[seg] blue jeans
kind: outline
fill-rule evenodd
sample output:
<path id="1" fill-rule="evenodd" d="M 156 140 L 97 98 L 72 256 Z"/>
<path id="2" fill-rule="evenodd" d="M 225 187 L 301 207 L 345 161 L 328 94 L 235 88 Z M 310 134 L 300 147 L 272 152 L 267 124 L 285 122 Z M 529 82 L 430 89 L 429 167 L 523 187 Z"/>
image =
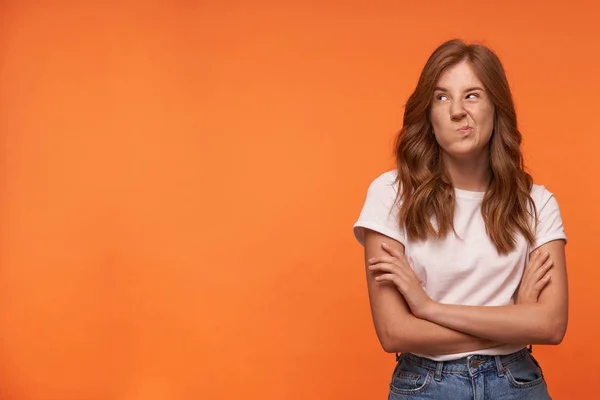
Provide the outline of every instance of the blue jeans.
<path id="1" fill-rule="evenodd" d="M 397 356 L 397 362 L 390 385 L 388 400 L 410 399 L 417 400 L 433 399 L 456 400 L 551 400 L 541 368 L 529 349 L 525 348 L 517 352 L 507 355 L 495 356 L 473 355 L 456 360 L 440 362 L 406 353 Z"/>

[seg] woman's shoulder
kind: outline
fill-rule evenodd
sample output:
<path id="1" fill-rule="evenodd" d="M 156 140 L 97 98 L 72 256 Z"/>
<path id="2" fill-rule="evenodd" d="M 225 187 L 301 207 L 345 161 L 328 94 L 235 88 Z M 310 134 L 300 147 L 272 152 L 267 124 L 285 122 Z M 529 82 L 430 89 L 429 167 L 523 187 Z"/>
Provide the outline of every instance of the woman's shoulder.
<path id="1" fill-rule="evenodd" d="M 542 206 L 550 200 L 554 198 L 554 193 L 548 189 L 547 185 L 533 183 L 530 191 L 530 195 L 536 206 L 537 207 Z"/>
<path id="2" fill-rule="evenodd" d="M 396 190 L 398 184 L 397 179 L 398 175 L 398 171 L 395 169 L 389 170 L 382 173 L 375 177 L 372 181 L 370 185 L 370 190 L 381 190 L 385 191 Z"/>
<path id="3" fill-rule="evenodd" d="M 531 189 L 530 191 L 531 197 L 542 197 L 550 195 L 554 195 L 553 194 L 544 184 L 535 183 L 531 185 Z"/>

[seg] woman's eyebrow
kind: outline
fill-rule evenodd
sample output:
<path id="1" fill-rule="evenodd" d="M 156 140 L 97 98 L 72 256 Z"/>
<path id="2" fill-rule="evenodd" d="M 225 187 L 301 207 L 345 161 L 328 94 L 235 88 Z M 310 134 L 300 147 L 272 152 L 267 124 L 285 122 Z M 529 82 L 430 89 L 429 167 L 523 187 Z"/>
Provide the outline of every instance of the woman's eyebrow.
<path id="1" fill-rule="evenodd" d="M 476 90 L 484 91 L 484 89 L 480 87 L 476 86 L 468 88 L 463 92 L 475 91 Z M 448 92 L 448 89 L 447 89 L 443 87 L 435 87 L 434 89 L 434 93 L 436 91 Z"/>

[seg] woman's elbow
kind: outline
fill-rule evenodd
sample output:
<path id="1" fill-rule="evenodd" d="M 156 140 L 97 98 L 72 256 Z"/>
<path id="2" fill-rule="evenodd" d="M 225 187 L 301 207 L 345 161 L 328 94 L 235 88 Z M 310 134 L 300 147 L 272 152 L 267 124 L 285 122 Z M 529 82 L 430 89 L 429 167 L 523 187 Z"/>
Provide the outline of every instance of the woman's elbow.
<path id="1" fill-rule="evenodd" d="M 386 353 L 390 353 L 392 354 L 396 353 L 401 352 L 394 343 L 386 341 L 380 341 L 380 343 L 383 349 Z"/>
<path id="2" fill-rule="evenodd" d="M 562 324 L 558 324 L 552 329 L 550 337 L 550 344 L 553 345 L 559 345 L 562 341 L 566 333 L 566 323 Z"/>
<path id="3" fill-rule="evenodd" d="M 394 336 L 387 332 L 383 332 L 379 334 L 378 335 L 379 341 L 383 349 L 386 353 L 394 353 L 401 352 L 399 348 L 398 347 L 398 342 L 395 338 Z"/>
<path id="4" fill-rule="evenodd" d="M 554 345 L 559 345 L 562 341 L 566 333 L 567 322 L 558 320 L 549 325 L 550 326 L 546 329 L 546 333 L 545 335 L 543 344 Z"/>
<path id="5" fill-rule="evenodd" d="M 406 344 L 406 338 L 400 338 L 396 329 L 382 329 L 381 332 L 377 332 L 378 339 L 383 349 L 386 353 L 401 353 L 407 351 L 407 350 L 403 344 Z"/>

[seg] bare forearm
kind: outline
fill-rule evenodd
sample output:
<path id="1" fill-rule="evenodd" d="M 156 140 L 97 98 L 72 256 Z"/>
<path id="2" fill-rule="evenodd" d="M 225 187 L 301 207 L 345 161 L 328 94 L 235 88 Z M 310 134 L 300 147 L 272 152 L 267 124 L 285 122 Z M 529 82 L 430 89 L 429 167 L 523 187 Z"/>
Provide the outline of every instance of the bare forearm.
<path id="1" fill-rule="evenodd" d="M 381 340 L 385 350 L 390 353 L 399 352 L 411 352 L 425 354 L 433 354 L 440 355 L 466 352 L 490 348 L 500 345 L 498 342 L 457 331 L 417 317 L 410 315 L 401 324 L 397 324 L 389 327 L 385 341 Z"/>
<path id="2" fill-rule="evenodd" d="M 468 306 L 434 303 L 422 317 L 427 320 L 446 327 L 452 329 L 472 335 L 504 343 L 556 344 L 560 342 L 564 334 L 564 328 L 560 316 L 552 316 L 540 303 L 499 306 Z"/>

